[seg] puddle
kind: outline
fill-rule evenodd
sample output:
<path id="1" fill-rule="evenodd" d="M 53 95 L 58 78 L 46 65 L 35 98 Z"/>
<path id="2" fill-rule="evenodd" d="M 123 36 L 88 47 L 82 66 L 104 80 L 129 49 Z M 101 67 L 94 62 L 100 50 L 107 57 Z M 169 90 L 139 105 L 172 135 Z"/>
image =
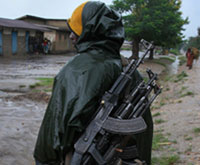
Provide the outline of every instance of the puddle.
<path id="1" fill-rule="evenodd" d="M 47 56 L 39 58 L 23 59 L 0 59 L 0 126 L 0 165 L 26 165 L 33 164 L 33 152 L 37 136 L 47 104 L 44 102 L 37 102 L 29 100 L 28 97 L 26 89 L 29 89 L 29 85 L 35 83 L 35 79 L 39 77 L 54 77 L 68 60 L 68 59 L 72 57 L 66 56 Z"/>
<path id="2" fill-rule="evenodd" d="M 120 53 L 122 55 L 127 58 L 131 57 L 132 53 L 132 51 L 125 50 L 121 50 Z M 141 57 L 144 53 L 143 52 L 139 52 L 139 57 Z M 148 58 L 148 55 L 147 56 Z"/>
<path id="3" fill-rule="evenodd" d="M 175 56 L 176 60 L 175 58 L 175 62 L 171 63 L 172 62 L 167 62 L 167 59 L 166 61 L 165 59 L 166 63 L 165 63 L 167 66 L 167 74 L 171 75 L 176 74 L 177 74 L 179 65 L 179 61 L 178 56 Z M 132 55 L 132 52 L 131 51 L 123 50 L 119 52 L 125 57 L 128 58 Z M 153 57 L 159 59 L 161 57 L 167 57 L 163 55 L 161 55 Z M 139 52 L 139 56 L 141 57 L 144 53 L 145 52 Z M 148 55 L 145 57 L 148 58 Z"/>

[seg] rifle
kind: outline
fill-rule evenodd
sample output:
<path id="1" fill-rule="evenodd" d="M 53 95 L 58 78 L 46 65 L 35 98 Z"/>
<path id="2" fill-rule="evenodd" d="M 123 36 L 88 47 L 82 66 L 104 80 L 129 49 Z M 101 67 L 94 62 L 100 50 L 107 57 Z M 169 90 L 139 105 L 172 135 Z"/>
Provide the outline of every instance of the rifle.
<path id="1" fill-rule="evenodd" d="M 156 83 L 157 78 L 157 74 L 155 74 L 149 69 L 146 71 L 149 77 L 148 83 L 141 81 L 138 86 L 131 90 L 131 85 L 134 73 L 141 63 L 143 63 L 145 57 L 148 53 L 153 47 L 153 44 L 142 40 L 143 45 L 145 46 L 146 50 L 142 57 L 137 60 L 132 60 L 130 63 L 117 79 L 109 91 L 105 92 L 102 98 L 101 104 L 97 110 L 97 112 L 93 120 L 90 122 L 85 131 L 82 135 L 77 141 L 74 146 L 75 150 L 71 161 L 71 165 L 81 165 L 98 164 L 102 165 L 109 164 L 108 162 L 112 163 L 116 156 L 119 149 L 121 141 L 126 135 L 131 135 L 140 133 L 144 131 L 147 127 L 145 122 L 142 116 L 145 112 L 150 106 L 157 96 L 161 93 L 161 89 Z M 154 91 L 152 95 L 152 91 Z"/>

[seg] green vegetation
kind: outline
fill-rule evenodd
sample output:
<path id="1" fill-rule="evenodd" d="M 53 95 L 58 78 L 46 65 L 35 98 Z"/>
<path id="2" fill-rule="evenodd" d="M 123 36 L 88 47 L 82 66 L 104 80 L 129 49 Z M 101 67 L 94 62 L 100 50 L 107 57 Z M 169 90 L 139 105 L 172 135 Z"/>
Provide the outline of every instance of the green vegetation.
<path id="1" fill-rule="evenodd" d="M 181 87 L 181 91 L 183 91 L 187 89 L 189 87 L 183 86 Z"/>
<path id="2" fill-rule="evenodd" d="M 152 160 L 152 165 L 172 165 L 178 162 L 180 158 L 179 157 L 178 155 L 170 155 L 172 156 L 167 156 L 157 157 L 153 157 Z"/>
<path id="3" fill-rule="evenodd" d="M 144 82 L 147 83 L 149 79 L 149 77 L 143 77 Z"/>
<path id="4" fill-rule="evenodd" d="M 167 60 L 171 62 L 171 63 L 175 62 L 176 58 L 177 57 L 169 56 L 171 57 L 167 56 L 162 56 L 164 57 L 160 57 L 159 60 Z"/>
<path id="5" fill-rule="evenodd" d="M 187 59 L 185 56 L 180 56 L 178 57 L 179 61 L 179 65 L 181 66 L 186 63 Z"/>
<path id="6" fill-rule="evenodd" d="M 32 92 L 36 93 L 40 93 L 42 91 L 38 89 L 32 89 Z"/>
<path id="7" fill-rule="evenodd" d="M 164 106 L 166 103 L 162 101 L 160 102 L 160 106 Z"/>
<path id="8" fill-rule="evenodd" d="M 164 91 L 169 91 L 171 89 L 168 87 L 164 89 L 166 90 Z"/>
<path id="9" fill-rule="evenodd" d="M 184 139 L 187 141 L 189 141 L 193 139 L 192 137 L 185 137 Z"/>
<path id="10" fill-rule="evenodd" d="M 39 83 L 35 83 L 39 86 L 52 86 L 53 84 L 54 78 L 38 78 L 36 79 L 41 81 Z"/>
<path id="11" fill-rule="evenodd" d="M 132 49 L 128 47 L 121 47 L 121 50 L 124 50 L 131 51 Z"/>
<path id="12" fill-rule="evenodd" d="M 158 106 L 152 106 L 151 109 L 160 109 L 162 107 Z"/>
<path id="13" fill-rule="evenodd" d="M 187 48 L 192 47 L 196 47 L 194 48 L 200 49 L 200 35 L 199 35 L 195 37 L 190 37 L 186 46 L 186 51 L 187 49 Z"/>
<path id="14" fill-rule="evenodd" d="M 34 89 L 36 91 L 35 87 L 36 88 L 39 87 L 44 88 L 43 91 L 46 92 L 51 92 L 53 84 L 54 79 L 52 78 L 39 78 L 35 79 L 40 81 L 36 83 L 29 86 L 29 88 Z"/>
<path id="15" fill-rule="evenodd" d="M 190 96 L 194 96 L 194 93 L 190 91 L 187 92 L 182 94 L 181 93 L 181 97 Z"/>
<path id="16" fill-rule="evenodd" d="M 36 88 L 36 84 L 31 84 L 33 85 L 29 85 L 29 89 L 30 87 L 31 89 Z"/>
<path id="17" fill-rule="evenodd" d="M 171 142 L 161 133 L 154 133 L 153 140 L 152 149 L 155 150 L 161 150 L 162 149 L 162 145 L 163 147 L 166 143 L 167 144 Z"/>
<path id="18" fill-rule="evenodd" d="M 190 91 L 185 91 L 188 87 L 183 86 L 180 90 L 179 93 L 180 97 L 190 96 L 194 96 L 194 93 Z M 179 100 L 178 103 L 181 103 L 182 101 L 183 100 Z"/>
<path id="19" fill-rule="evenodd" d="M 174 76 L 172 75 L 168 75 L 164 77 L 166 78 L 163 79 L 164 82 L 171 81 L 173 80 Z"/>
<path id="20" fill-rule="evenodd" d="M 156 112 L 158 113 L 153 114 L 153 117 L 156 117 L 161 115 L 160 112 Z"/>
<path id="21" fill-rule="evenodd" d="M 193 130 L 195 134 L 199 134 L 200 132 L 200 128 L 194 128 Z"/>
<path id="22" fill-rule="evenodd" d="M 183 70 L 180 74 L 174 75 L 168 75 L 163 78 L 163 81 L 166 82 L 168 81 L 177 83 L 178 82 L 182 81 L 183 80 L 187 77 L 188 77 L 187 73 L 184 71 Z M 166 90 L 171 90 L 169 88 Z M 186 86 L 185 88 L 187 88 Z M 184 90 L 183 88 L 182 90 Z"/>
<path id="23" fill-rule="evenodd" d="M 165 122 L 165 121 L 161 119 L 157 119 L 153 122 L 156 124 L 160 124 Z"/>
<path id="24" fill-rule="evenodd" d="M 179 55 L 180 53 L 181 52 L 177 49 L 170 49 L 170 53 L 175 55 Z"/>
<path id="25" fill-rule="evenodd" d="M 19 85 L 19 88 L 25 88 L 27 86 L 25 85 Z"/>
<path id="26" fill-rule="evenodd" d="M 153 59 L 152 62 L 153 62 L 160 65 L 165 66 L 163 67 L 167 68 L 167 66 L 165 62 L 161 62 L 160 59 Z"/>
<path id="27" fill-rule="evenodd" d="M 174 82 L 178 82 L 182 80 L 186 77 L 188 77 L 188 76 L 183 70 L 181 73 L 177 75 L 174 81 Z"/>
<path id="28" fill-rule="evenodd" d="M 180 43 L 183 37 L 181 32 L 184 25 L 188 23 L 188 18 L 184 19 L 183 20 L 182 13 L 179 11 L 181 7 L 181 1 L 177 0 L 172 1 L 164 0 L 149 1 L 143 0 L 113 0 L 113 5 L 110 6 L 122 14 L 127 38 L 133 41 L 133 53 L 134 57 L 138 58 L 139 46 L 139 42 L 143 39 L 150 41 L 154 41 L 155 45 L 161 46 L 167 49 L 168 48 L 173 47 Z M 150 53 L 150 57 L 154 54 Z"/>
<path id="29" fill-rule="evenodd" d="M 182 103 L 182 100 L 178 100 L 177 104 L 178 103 Z"/>

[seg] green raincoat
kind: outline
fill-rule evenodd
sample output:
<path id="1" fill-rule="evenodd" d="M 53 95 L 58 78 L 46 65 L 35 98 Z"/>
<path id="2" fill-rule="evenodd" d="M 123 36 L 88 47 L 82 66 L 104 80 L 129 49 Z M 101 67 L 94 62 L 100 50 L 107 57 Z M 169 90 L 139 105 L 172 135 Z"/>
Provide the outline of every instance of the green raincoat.
<path id="1" fill-rule="evenodd" d="M 77 139 L 86 127 L 89 121 L 95 112 L 99 104 L 100 98 L 107 89 L 108 91 L 122 70 L 122 69 L 119 51 L 124 39 L 124 31 L 120 16 L 114 11 L 109 8 L 103 3 L 89 1 L 80 8 L 75 11 L 80 13 L 75 15 L 77 20 L 77 15 L 81 15 L 81 23 L 82 27 L 75 30 L 76 26 L 72 26 L 72 22 L 68 21 L 70 27 L 79 37 L 76 46 L 78 54 L 64 66 L 54 79 L 53 89 L 51 98 L 47 108 L 45 114 L 39 133 L 36 144 L 34 154 L 34 158 L 42 164 L 56 165 L 63 161 L 66 153 L 73 149 L 73 145 Z"/>

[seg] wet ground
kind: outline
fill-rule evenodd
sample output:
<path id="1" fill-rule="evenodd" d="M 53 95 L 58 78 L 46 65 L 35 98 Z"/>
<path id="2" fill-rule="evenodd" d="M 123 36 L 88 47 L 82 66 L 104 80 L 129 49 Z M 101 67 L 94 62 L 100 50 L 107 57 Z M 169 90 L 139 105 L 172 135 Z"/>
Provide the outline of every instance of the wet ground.
<path id="1" fill-rule="evenodd" d="M 30 57 L 26 59 L 14 60 L 10 60 L 1 58 L 0 61 L 0 129 L 0 165 L 31 165 L 34 161 L 32 155 L 36 139 L 38 132 L 43 116 L 47 103 L 40 101 L 36 101 L 29 99 L 28 95 L 30 90 L 29 85 L 34 84 L 37 80 L 34 78 L 43 77 L 54 77 L 65 64 L 72 56 L 68 56 L 52 55 L 50 56 Z M 163 71 L 164 67 L 158 64 L 147 62 L 146 61 L 145 65 L 141 65 L 141 69 L 148 67 L 159 74 Z M 179 105 L 170 105 L 168 106 L 164 106 L 159 110 L 164 111 L 164 108 L 169 109 L 168 113 L 164 113 L 163 117 L 167 118 L 174 117 L 172 111 Z M 187 83 L 193 83 L 193 85 L 196 85 L 194 90 L 200 90 L 196 83 L 199 81 L 200 75 L 195 77 L 195 74 L 198 74 L 198 70 L 199 64 L 198 64 L 196 69 L 188 71 L 192 73 L 194 81 Z M 167 125 L 165 126 L 167 131 L 165 132 L 176 132 L 174 128 L 178 129 L 182 122 L 181 118 L 176 122 L 181 123 L 176 126 L 175 128 L 173 124 L 175 119 Z M 194 122 L 198 122 L 197 117 L 200 114 L 196 113 L 193 115 L 189 115 L 192 117 L 186 120 L 192 121 L 193 117 L 196 117 Z M 197 100 L 193 99 L 195 103 L 194 109 L 197 110 L 199 105 Z M 183 118 L 186 113 L 183 113 L 179 115 Z M 175 65 L 175 71 L 177 71 L 177 65 Z M 188 106 L 188 113 L 191 113 Z M 186 108 L 186 105 L 181 105 Z M 185 130 L 184 129 L 180 130 L 180 132 Z M 179 133 L 175 138 L 181 134 Z M 38 98 L 42 96 L 38 96 Z"/>
<path id="2" fill-rule="evenodd" d="M 41 123 L 46 106 L 46 102 L 39 102 L 26 99 L 26 93 L 30 90 L 28 86 L 36 82 L 35 78 L 42 77 L 54 77 L 58 73 L 61 68 L 71 57 L 69 56 L 58 56 L 50 56 L 30 57 L 26 59 L 14 60 L 1 58 L 0 61 L 0 127 L 0 165 L 29 165 L 33 164 L 33 157 L 32 155 L 39 127 Z M 20 100 L 18 96 L 23 96 Z"/>
<path id="3" fill-rule="evenodd" d="M 158 100 L 157 105 L 156 103 L 157 108 L 152 108 L 152 112 L 154 115 L 159 113 L 160 114 L 154 117 L 154 127 L 155 135 L 162 134 L 168 142 L 160 143 L 159 149 L 153 152 L 153 157 L 160 157 L 164 156 L 170 157 L 175 156 L 180 159 L 174 164 L 185 165 L 200 165 L 200 84 L 200 60 L 194 62 L 192 70 L 190 70 L 184 65 L 178 68 L 178 74 L 184 73 L 188 75 L 181 80 L 177 82 L 177 75 L 176 75 L 164 83 L 163 91 Z"/>

